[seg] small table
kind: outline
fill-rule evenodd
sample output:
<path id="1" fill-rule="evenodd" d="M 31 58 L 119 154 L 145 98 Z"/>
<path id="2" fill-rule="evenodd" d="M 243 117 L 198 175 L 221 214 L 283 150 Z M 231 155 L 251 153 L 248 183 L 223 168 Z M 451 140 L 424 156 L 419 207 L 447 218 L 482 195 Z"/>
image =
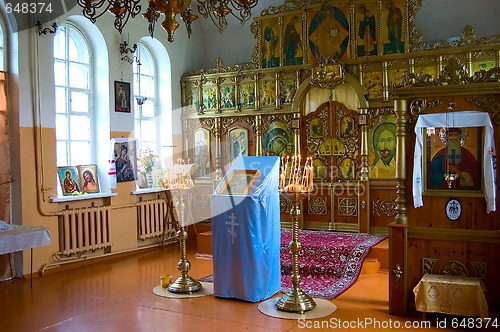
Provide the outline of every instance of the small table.
<path id="1" fill-rule="evenodd" d="M 31 285 L 32 287 L 33 256 L 33 248 L 48 245 L 50 244 L 50 234 L 47 228 L 42 226 L 9 225 L 8 229 L 0 231 L 0 255 L 5 254 L 9 254 L 26 249 L 31 249 L 30 263 L 31 269 Z M 13 275 L 12 266 L 11 267 L 11 275 Z"/>
<path id="2" fill-rule="evenodd" d="M 485 318 L 488 316 L 488 305 L 484 294 L 485 288 L 483 281 L 479 278 L 445 275 L 429 274 L 425 274 L 419 282 L 414 288 L 416 310 L 423 312 L 432 312 L 465 316 L 471 316 Z"/>

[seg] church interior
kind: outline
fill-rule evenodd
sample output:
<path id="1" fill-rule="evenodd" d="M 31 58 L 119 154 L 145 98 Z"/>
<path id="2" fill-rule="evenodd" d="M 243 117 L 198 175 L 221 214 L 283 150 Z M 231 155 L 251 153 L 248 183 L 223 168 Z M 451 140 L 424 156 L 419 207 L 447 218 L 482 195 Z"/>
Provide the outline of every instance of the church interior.
<path id="1" fill-rule="evenodd" d="M 496 0 L 459 1 L 401 0 L 285 0 L 279 4 L 270 0 L 192 1 L 124 0 L 64 1 L 60 3 L 0 2 L 0 102 L 0 309 L 6 313 L 7 331 L 119 329 L 127 331 L 155 331 L 170 326 L 182 331 L 227 327 L 237 331 L 297 331 L 303 329 L 377 329 L 443 329 L 498 328 L 500 321 L 500 285 L 495 281 L 500 261 L 500 222 L 496 154 L 500 147 L 500 25 L 494 14 L 500 9 Z"/>

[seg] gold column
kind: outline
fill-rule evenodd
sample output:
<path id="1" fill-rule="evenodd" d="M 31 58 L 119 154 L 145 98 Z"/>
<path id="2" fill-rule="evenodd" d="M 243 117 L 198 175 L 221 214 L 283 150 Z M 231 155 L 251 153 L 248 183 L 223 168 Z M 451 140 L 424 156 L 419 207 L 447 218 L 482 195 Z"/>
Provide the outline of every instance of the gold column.
<path id="1" fill-rule="evenodd" d="M 437 57 L 438 69 L 438 75 L 442 72 L 444 68 L 443 61 L 443 57 L 444 56 L 440 55 Z"/>
<path id="2" fill-rule="evenodd" d="M 414 58 L 410 58 L 409 61 L 409 69 L 410 73 L 415 73 L 415 60 Z"/>
<path id="3" fill-rule="evenodd" d="M 395 100 L 394 104 L 396 116 L 396 122 L 397 128 L 396 132 L 397 148 L 396 156 L 397 164 L 396 170 L 397 188 L 396 208 L 397 214 L 394 221 L 398 224 L 408 224 L 406 195 L 406 176 L 407 172 L 406 153 L 406 125 L 407 101 L 403 99 L 401 100 Z"/>
<path id="4" fill-rule="evenodd" d="M 221 78 L 217 78 L 216 81 L 217 86 L 216 93 L 217 103 L 216 108 L 216 113 L 221 113 Z"/>
<path id="5" fill-rule="evenodd" d="M 260 105 L 259 90 L 259 86 L 260 76 L 263 74 L 255 74 L 254 77 L 254 82 L 255 100 L 255 108 L 256 110 L 260 110 Z"/>
<path id="6" fill-rule="evenodd" d="M 383 62 L 382 64 L 383 76 L 383 91 L 382 89 L 383 100 L 388 100 L 389 98 L 389 79 L 388 68 L 388 64 L 387 62 Z"/>
<path id="7" fill-rule="evenodd" d="M 364 123 L 361 127 L 361 168 L 360 181 L 368 181 L 369 177 L 368 153 L 368 126 Z M 366 108 L 360 108 L 360 115 L 366 119 L 367 119 L 368 109 Z"/>
<path id="8" fill-rule="evenodd" d="M 473 68 L 472 57 L 472 53 L 470 52 L 469 51 L 466 55 L 466 66 L 469 76 L 472 77 L 473 75 Z"/>
<path id="9" fill-rule="evenodd" d="M 204 114 L 203 99 L 203 86 L 206 81 L 202 74 L 200 77 L 200 81 L 198 83 L 199 88 L 198 95 L 198 114 L 200 115 Z"/>
<path id="10" fill-rule="evenodd" d="M 220 117 L 216 117 L 215 119 L 215 123 L 214 134 L 216 139 L 215 142 L 215 175 L 214 179 L 216 180 L 220 180 L 221 179 L 223 174 L 221 162 L 221 131 L 220 127 L 221 127 L 220 123 L 221 121 Z"/>
<path id="11" fill-rule="evenodd" d="M 274 75 L 275 79 L 275 92 L 276 96 L 275 101 L 275 107 L 276 109 L 280 109 L 281 107 L 280 96 L 281 98 L 280 91 L 280 85 L 279 83 L 282 75 L 280 72 L 276 72 Z"/>
<path id="12" fill-rule="evenodd" d="M 255 118 L 255 123 L 256 129 L 255 127 L 256 139 L 256 143 L 255 141 L 256 147 L 256 156 L 262 156 L 263 152 L 262 145 L 262 128 L 261 115 L 256 115 Z"/>

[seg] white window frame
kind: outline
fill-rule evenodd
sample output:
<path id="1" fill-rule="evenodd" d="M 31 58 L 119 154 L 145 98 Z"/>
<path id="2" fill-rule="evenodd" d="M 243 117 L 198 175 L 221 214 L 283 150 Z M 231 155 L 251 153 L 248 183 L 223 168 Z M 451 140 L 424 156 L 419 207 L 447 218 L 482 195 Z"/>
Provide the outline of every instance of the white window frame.
<path id="1" fill-rule="evenodd" d="M 60 88 L 65 89 L 65 116 L 66 128 L 62 129 L 67 133 L 66 137 L 62 139 L 57 135 L 58 129 L 57 121 L 58 115 L 64 114 L 56 112 L 56 145 L 57 157 L 64 153 L 66 156 L 65 160 L 61 162 L 60 158 L 56 158 L 57 165 L 62 166 L 93 163 L 95 160 L 95 148 L 93 143 L 93 139 L 95 135 L 95 119 L 93 100 L 93 57 L 91 45 L 85 33 L 75 25 L 70 22 L 64 22 L 59 25 L 58 31 L 66 30 L 65 39 L 65 58 L 56 58 L 54 54 L 54 67 L 57 61 L 64 63 L 66 79 L 64 85 L 59 85 L 55 83 L 55 89 Z M 69 59 L 69 41 L 72 33 L 78 34 L 84 42 L 88 55 L 89 63 L 76 62 Z M 88 84 L 87 89 L 81 88 L 71 87 L 69 82 L 70 76 L 69 69 L 71 64 L 77 64 L 87 66 L 88 78 Z M 70 121 L 73 117 L 86 117 L 89 124 L 89 133 L 88 137 L 80 138 L 72 138 L 70 135 L 72 129 Z M 71 92 L 87 93 L 88 97 L 88 112 L 72 112 Z M 88 147 L 88 151 L 82 151 L 83 149 L 78 149 L 78 151 L 72 151 L 72 147 L 77 143 L 82 143 Z M 76 162 L 76 155 L 86 154 L 86 157 L 78 160 L 81 162 Z M 61 142 L 63 143 L 65 151 L 60 151 Z M 54 51 L 56 46 L 54 43 Z M 58 103 L 56 98 L 55 103 Z"/>
<path id="2" fill-rule="evenodd" d="M 155 154 L 161 155 L 161 146 L 159 136 L 159 119 L 157 98 L 158 94 L 157 82 L 158 68 L 154 54 L 145 43 L 137 43 L 136 55 L 140 65 L 136 62 L 133 63 L 133 69 L 134 99 L 132 102 L 134 106 L 134 129 L 135 137 L 138 141 L 138 151 L 147 148 L 151 148 Z M 154 140 L 144 138 L 145 134 L 142 124 L 148 122 L 154 124 Z M 153 114 L 148 116 L 143 115 L 143 104 L 153 108 Z M 154 88 L 146 92 L 144 89 L 144 84 L 147 79 L 153 81 L 148 85 Z M 150 63 L 153 68 L 146 71 L 145 68 L 146 63 Z"/>

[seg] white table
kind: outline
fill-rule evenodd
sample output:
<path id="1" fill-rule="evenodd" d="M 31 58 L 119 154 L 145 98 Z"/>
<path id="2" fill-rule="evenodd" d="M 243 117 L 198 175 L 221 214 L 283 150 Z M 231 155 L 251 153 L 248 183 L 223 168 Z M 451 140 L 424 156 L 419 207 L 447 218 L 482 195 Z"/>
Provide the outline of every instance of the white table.
<path id="1" fill-rule="evenodd" d="M 50 244 L 50 234 L 47 228 L 42 226 L 11 225 L 9 225 L 9 228 L 4 230 L 0 230 L 0 255 L 5 254 L 10 254 L 27 249 L 31 249 L 30 265 L 31 267 L 31 284 L 32 286 L 33 254 L 33 248 L 48 245 Z M 13 274 L 11 266 L 11 275 Z"/>

